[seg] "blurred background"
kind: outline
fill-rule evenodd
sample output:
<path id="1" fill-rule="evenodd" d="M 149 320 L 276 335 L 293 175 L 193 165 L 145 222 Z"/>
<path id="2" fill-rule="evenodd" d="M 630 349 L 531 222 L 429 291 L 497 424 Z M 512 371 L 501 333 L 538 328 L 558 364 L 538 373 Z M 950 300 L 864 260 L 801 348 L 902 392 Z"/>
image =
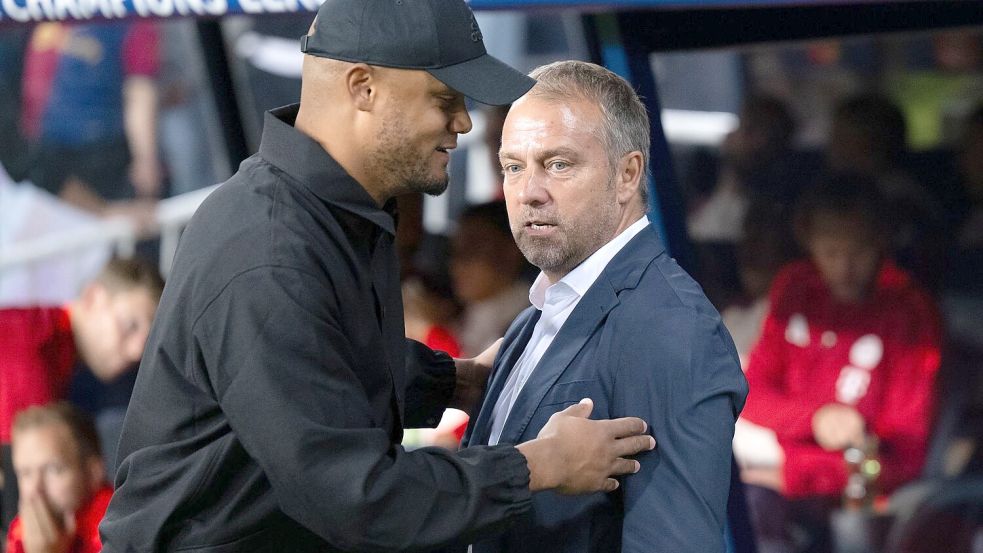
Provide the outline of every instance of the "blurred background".
<path id="1" fill-rule="evenodd" d="M 680 264 L 694 275 L 723 316 L 745 363 L 759 340 L 773 279 L 787 265 L 812 253 L 796 233 L 794 217 L 800 200 L 822 174 L 850 172 L 876 183 L 892 233 L 885 255 L 912 279 L 940 314 L 939 361 L 926 382 L 900 382 L 897 386 L 925 386 L 932 395 L 923 415 L 930 430 L 914 476 L 898 488 L 882 489 L 861 462 L 843 461 L 843 477 L 863 472 L 865 501 L 849 501 L 848 489 L 832 497 L 819 532 L 800 520 L 782 521 L 785 544 L 770 547 L 758 513 L 731 529 L 734 551 L 983 552 L 983 380 L 983 5 L 975 0 L 871 2 L 676 0 L 585 2 L 472 0 L 489 52 L 523 71 L 559 59 L 580 59 L 604 64 L 636 85 L 651 113 L 653 128 L 651 218 Z M 258 147 L 264 111 L 299 100 L 301 59 L 299 37 L 307 32 L 316 3 L 267 0 L 236 4 L 152 1 L 119 5 L 145 16 L 107 21 L 39 3 L 6 2 L 0 15 L 0 311 L 66 304 L 78 298 L 110 259 L 137 257 L 151 262 L 165 278 L 182 229 L 201 201 Z M 399 243 L 408 336 L 458 356 L 474 356 L 496 340 L 528 302 L 528 288 L 536 274 L 513 245 L 502 197 L 497 151 L 506 109 L 472 105 L 473 128 L 452 154 L 450 190 L 440 197 L 400 197 Z M 449 412 L 438 429 L 407 429 L 406 447 L 456 447 L 468 421 L 463 413 Z M 125 409 L 132 377 L 73 387 L 97 418 L 103 404 Z M 756 454 L 772 437 L 739 433 L 735 446 L 741 471 L 754 467 Z M 106 423 L 107 462 L 114 461 L 114 425 Z M 884 446 L 861 452 L 866 461 L 890 453 Z M 0 374 L 10 370 L 8 352 L 0 350 Z"/>

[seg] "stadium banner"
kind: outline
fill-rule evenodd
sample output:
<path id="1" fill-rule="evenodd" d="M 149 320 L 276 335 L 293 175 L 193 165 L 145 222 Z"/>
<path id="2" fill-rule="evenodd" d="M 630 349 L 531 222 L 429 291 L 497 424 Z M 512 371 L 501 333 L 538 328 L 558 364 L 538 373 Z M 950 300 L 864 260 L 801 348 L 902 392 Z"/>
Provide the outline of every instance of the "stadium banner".
<path id="1" fill-rule="evenodd" d="M 217 17 L 228 15 L 279 14 L 316 11 L 322 0 L 0 0 L 0 24 L 21 24 L 48 21 L 85 21 L 122 19 L 126 18 Z M 666 7 L 684 7 L 717 6 L 745 7 L 774 5 L 830 3 L 835 0 L 587 0 L 580 1 L 561 0 L 469 0 L 475 10 L 550 8 L 575 8 L 587 11 L 609 11 Z"/>
<path id="2" fill-rule="evenodd" d="M 201 17 L 216 17 L 232 14 L 277 14 L 299 12 L 312 12 L 317 10 L 321 0 L 0 0 L 0 23 L 26 23 L 48 21 L 77 21 L 110 20 L 134 17 L 149 18 L 162 18 L 196 16 Z"/>

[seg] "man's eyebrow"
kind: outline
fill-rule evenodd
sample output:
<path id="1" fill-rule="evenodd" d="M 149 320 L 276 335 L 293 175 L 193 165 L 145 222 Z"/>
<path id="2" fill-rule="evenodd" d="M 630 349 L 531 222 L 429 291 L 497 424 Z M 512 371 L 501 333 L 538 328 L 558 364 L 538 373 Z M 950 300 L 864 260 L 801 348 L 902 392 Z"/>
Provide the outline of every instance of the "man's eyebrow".
<path id="1" fill-rule="evenodd" d="M 576 149 L 567 147 L 557 147 L 544 151 L 537 155 L 538 159 L 548 159 L 554 157 L 565 157 L 573 159 L 581 157 Z M 498 157 L 500 160 L 509 159 L 519 159 L 518 155 L 505 150 L 500 150 Z"/>
<path id="2" fill-rule="evenodd" d="M 540 155 L 541 159 L 546 159 L 554 157 L 562 157 L 575 158 L 579 157 L 578 151 L 572 148 L 566 147 L 558 147 L 547 150 Z"/>

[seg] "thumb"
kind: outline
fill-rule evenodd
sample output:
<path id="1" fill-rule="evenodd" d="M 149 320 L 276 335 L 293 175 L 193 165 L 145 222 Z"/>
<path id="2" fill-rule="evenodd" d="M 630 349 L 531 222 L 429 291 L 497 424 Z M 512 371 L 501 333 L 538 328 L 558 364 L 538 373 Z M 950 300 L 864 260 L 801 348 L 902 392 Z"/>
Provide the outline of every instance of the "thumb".
<path id="1" fill-rule="evenodd" d="M 63 527 L 67 535 L 72 536 L 76 535 L 77 525 L 75 513 L 70 512 L 63 515 L 64 525 Z"/>
<path id="2" fill-rule="evenodd" d="M 593 410 L 593 401 L 589 398 L 583 398 L 580 402 L 565 409 L 561 412 L 563 415 L 581 418 L 588 418 Z"/>

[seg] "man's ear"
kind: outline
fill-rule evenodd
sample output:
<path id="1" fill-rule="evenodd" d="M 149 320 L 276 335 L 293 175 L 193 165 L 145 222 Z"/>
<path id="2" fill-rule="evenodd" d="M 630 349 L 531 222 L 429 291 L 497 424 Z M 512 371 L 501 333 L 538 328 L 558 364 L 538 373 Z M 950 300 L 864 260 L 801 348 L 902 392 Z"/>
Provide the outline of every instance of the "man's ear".
<path id="1" fill-rule="evenodd" d="M 357 63 L 352 65 L 345 71 L 344 78 L 346 89 L 352 100 L 353 105 L 360 111 L 372 111 L 377 100 L 378 96 L 378 75 L 373 67 L 363 63 Z"/>
<path id="2" fill-rule="evenodd" d="M 643 172 L 645 171 L 642 154 L 638 151 L 634 151 L 626 154 L 621 158 L 618 164 L 616 179 L 617 193 L 617 201 L 622 205 L 626 204 L 639 193 L 639 186 Z"/>

